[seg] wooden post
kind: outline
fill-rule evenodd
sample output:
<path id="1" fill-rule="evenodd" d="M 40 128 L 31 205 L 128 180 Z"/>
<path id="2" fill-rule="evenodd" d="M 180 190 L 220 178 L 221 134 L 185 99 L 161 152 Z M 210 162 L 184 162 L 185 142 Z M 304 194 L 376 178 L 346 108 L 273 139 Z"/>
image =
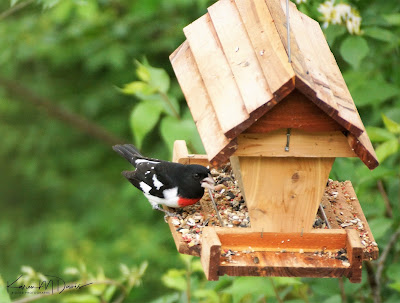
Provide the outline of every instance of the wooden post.
<path id="1" fill-rule="evenodd" d="M 254 157 L 238 157 L 240 162 L 241 180 L 245 194 L 247 206 L 249 211 L 251 227 L 255 229 L 271 232 L 302 232 L 310 231 L 314 222 L 316 213 L 324 191 L 334 159 L 335 158 L 308 158 Z"/>
<path id="2" fill-rule="evenodd" d="M 217 234 L 214 228 L 210 227 L 203 228 L 202 237 L 201 262 L 206 276 L 209 281 L 215 281 L 219 279 L 218 270 L 220 263 L 221 247 L 221 243 Z"/>
<path id="3" fill-rule="evenodd" d="M 347 229 L 347 241 L 346 245 L 348 258 L 352 269 L 348 277 L 351 283 L 360 283 L 362 278 L 362 273 L 361 268 L 362 270 L 363 252 L 363 248 L 358 234 L 355 229 Z"/>
<path id="4" fill-rule="evenodd" d="M 348 146 L 346 138 L 341 131 L 319 132 L 311 132 L 298 129 L 291 129 L 289 134 L 288 129 L 278 129 L 265 133 L 254 132 L 241 134 L 238 138 L 238 148 L 231 160 L 235 175 L 244 194 L 249 211 L 251 227 L 266 232 L 306 232 L 311 230 L 335 157 L 339 156 L 348 157 L 356 156 Z"/>

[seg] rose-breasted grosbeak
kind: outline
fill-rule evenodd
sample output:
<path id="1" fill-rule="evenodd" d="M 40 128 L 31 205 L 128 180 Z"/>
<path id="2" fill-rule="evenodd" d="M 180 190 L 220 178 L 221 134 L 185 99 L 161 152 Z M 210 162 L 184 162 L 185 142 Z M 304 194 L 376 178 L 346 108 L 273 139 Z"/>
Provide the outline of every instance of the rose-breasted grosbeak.
<path id="1" fill-rule="evenodd" d="M 187 165 L 144 157 L 140 153 L 133 145 L 129 144 L 123 145 L 114 145 L 113 149 L 131 163 L 135 167 L 135 171 L 123 171 L 122 175 L 126 177 L 134 186 L 142 191 L 154 209 L 162 211 L 171 216 L 176 215 L 161 208 L 159 204 L 174 208 L 182 207 L 194 204 L 200 200 L 204 193 L 204 188 L 208 188 L 213 189 L 214 180 L 211 176 L 209 169 L 200 165 Z"/>

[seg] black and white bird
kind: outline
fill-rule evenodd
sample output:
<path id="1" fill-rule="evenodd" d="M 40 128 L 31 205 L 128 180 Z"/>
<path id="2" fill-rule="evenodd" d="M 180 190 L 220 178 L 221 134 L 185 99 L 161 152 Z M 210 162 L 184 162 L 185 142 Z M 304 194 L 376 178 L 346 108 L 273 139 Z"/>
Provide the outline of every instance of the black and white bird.
<path id="1" fill-rule="evenodd" d="M 200 165 L 191 164 L 187 165 L 144 157 L 140 153 L 132 144 L 125 144 L 113 146 L 113 150 L 118 153 L 127 160 L 135 167 L 135 171 L 123 171 L 122 175 L 126 177 L 135 187 L 142 191 L 154 209 L 165 212 L 168 216 L 172 216 L 176 215 L 165 210 L 159 206 L 160 204 L 173 208 L 179 208 L 194 204 L 200 200 L 204 193 L 204 188 L 213 189 L 214 181 L 208 168 Z"/>

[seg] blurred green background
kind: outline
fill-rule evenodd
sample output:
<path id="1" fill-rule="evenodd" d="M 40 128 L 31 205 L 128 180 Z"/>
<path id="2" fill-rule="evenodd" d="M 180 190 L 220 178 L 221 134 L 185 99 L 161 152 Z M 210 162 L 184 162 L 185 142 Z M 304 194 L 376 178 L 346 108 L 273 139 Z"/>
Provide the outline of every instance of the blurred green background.
<path id="1" fill-rule="evenodd" d="M 192 152 L 202 152 L 202 146 L 167 57 L 185 40 L 182 28 L 206 12 L 206 8 L 214 2 L 205 0 L 42 0 L 12 1 L 1 0 L 0 7 L 0 274 L 0 302 L 10 302 L 4 286 L 22 273 L 33 282 L 45 274 L 61 276 L 67 281 L 84 281 L 90 278 L 100 284 L 39 300 L 45 302 L 323 302 L 400 302 L 399 185 L 400 152 L 399 148 L 400 126 L 400 4 L 398 0 L 376 1 L 296 1 L 300 10 L 325 24 L 324 31 L 376 149 L 381 165 L 371 173 L 358 159 L 337 159 L 332 172 L 333 179 L 352 181 L 384 258 L 364 265 L 363 284 L 350 284 L 347 280 L 325 279 L 249 278 L 223 278 L 218 282 L 206 282 L 197 259 L 179 256 L 162 214 L 152 209 L 141 194 L 122 178 L 120 172 L 130 166 L 111 150 L 111 144 L 133 142 L 148 156 L 165 159 L 171 159 L 172 142 L 176 139 L 187 139 Z M 349 33 L 358 17 L 362 17 L 360 33 Z M 320 8 L 323 3 L 332 8 L 330 17 Z M 347 9 L 349 13 L 341 19 L 336 16 Z M 22 300 L 17 296 L 12 296 L 13 300 Z"/>

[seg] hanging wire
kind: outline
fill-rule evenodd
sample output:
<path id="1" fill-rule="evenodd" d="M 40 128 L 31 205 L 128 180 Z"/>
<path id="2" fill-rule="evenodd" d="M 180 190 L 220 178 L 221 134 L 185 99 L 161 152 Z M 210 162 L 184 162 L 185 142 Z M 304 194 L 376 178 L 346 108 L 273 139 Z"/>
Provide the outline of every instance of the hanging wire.
<path id="1" fill-rule="evenodd" d="M 286 0 L 286 13 L 287 31 L 287 36 L 288 54 L 288 58 L 290 64 L 291 62 L 291 52 L 290 35 L 290 26 L 289 9 L 289 0 Z"/>

